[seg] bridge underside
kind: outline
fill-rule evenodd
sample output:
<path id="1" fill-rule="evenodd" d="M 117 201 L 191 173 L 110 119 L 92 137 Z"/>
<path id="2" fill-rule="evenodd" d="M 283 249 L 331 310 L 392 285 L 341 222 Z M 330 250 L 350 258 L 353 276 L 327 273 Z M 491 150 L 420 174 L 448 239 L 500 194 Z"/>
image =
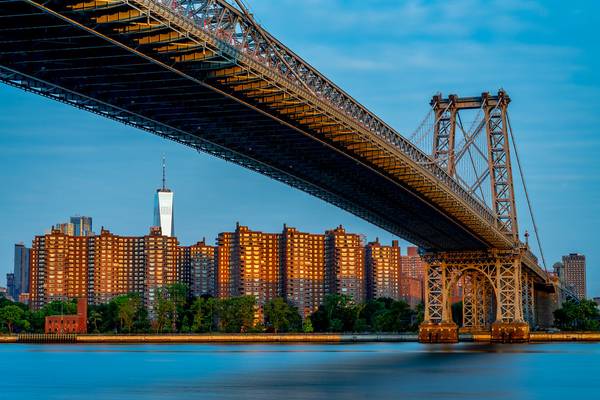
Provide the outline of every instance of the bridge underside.
<path id="1" fill-rule="evenodd" d="M 179 64 L 176 69 L 168 69 L 135 50 L 118 45 L 101 35 L 113 33 L 113 27 L 97 26 L 92 33 L 23 1 L 0 1 L 0 77 L 4 82 L 140 128 L 223 158 L 287 183 L 338 206 L 426 249 L 461 250 L 485 249 L 490 245 L 410 189 L 359 157 L 351 156 L 334 142 L 320 137 L 304 127 L 295 127 L 287 121 L 273 117 L 255 105 L 233 98 L 214 76 L 214 70 L 231 67 L 226 60 L 213 59 L 210 64 L 200 63 Z M 137 35 L 133 33 L 122 39 L 133 42 Z M 81 17 L 76 12 L 65 12 L 73 17 Z"/>

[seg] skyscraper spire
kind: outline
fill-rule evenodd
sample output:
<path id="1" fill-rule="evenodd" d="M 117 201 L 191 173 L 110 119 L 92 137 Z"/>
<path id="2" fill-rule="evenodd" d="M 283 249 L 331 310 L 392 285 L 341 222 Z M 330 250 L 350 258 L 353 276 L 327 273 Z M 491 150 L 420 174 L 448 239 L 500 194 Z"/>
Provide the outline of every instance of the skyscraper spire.
<path id="1" fill-rule="evenodd" d="M 155 195 L 154 216 L 154 225 L 161 228 L 162 235 L 167 236 L 174 236 L 173 200 L 173 192 L 167 188 L 166 181 L 166 160 L 163 155 L 162 164 L 162 188 L 158 189 Z"/>
<path id="2" fill-rule="evenodd" d="M 166 190 L 166 161 L 164 156 L 163 155 L 162 164 L 162 189 L 165 190 Z"/>

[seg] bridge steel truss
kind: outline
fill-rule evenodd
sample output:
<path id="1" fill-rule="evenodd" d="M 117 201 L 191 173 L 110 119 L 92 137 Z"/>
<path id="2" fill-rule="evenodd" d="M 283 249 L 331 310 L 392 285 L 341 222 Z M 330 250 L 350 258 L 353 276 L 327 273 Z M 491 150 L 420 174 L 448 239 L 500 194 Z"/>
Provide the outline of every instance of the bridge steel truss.
<path id="1" fill-rule="evenodd" d="M 240 2 L 234 5 L 224 0 L 0 0 L 0 81 L 158 135 L 251 169 L 325 200 L 420 246 L 427 253 L 426 318 L 421 337 L 424 341 L 453 336 L 448 290 L 461 275 L 467 274 L 469 289 L 466 310 L 469 329 L 488 325 L 492 313 L 484 310 L 495 303 L 497 337 L 522 337 L 534 301 L 522 279 L 544 283 L 548 280 L 534 256 L 519 243 L 506 126 L 506 109 L 510 100 L 505 93 L 477 98 L 435 98 L 436 121 L 433 155 L 424 153 L 259 26 Z M 494 203 L 492 210 L 457 179 L 454 166 L 458 156 L 454 150 L 457 115 L 465 108 L 484 108 Z M 493 294 L 478 303 L 479 293 Z"/>
<path id="2" fill-rule="evenodd" d="M 485 131 L 487 142 L 487 168 L 480 173 L 469 192 L 474 193 L 489 175 L 492 195 L 491 201 L 495 216 L 505 231 L 510 232 L 515 243 L 518 243 L 518 228 L 512 169 L 511 163 L 509 134 L 507 122 L 507 115 L 510 98 L 502 89 L 497 96 L 491 96 L 487 93 L 483 93 L 481 97 L 460 98 L 454 94 L 445 99 L 438 95 L 434 96 L 431 102 L 436 117 L 436 121 L 433 128 L 433 147 L 432 154 L 433 158 L 440 167 L 447 171 L 450 176 L 456 177 L 456 161 L 461 158 L 470 148 L 481 131 Z M 457 120 L 461 110 L 472 110 L 479 109 L 483 110 L 484 119 L 469 136 L 464 146 L 457 154 L 456 143 Z"/>
<path id="3" fill-rule="evenodd" d="M 470 194 L 430 157 L 374 115 L 254 22 L 247 12 L 223 0 L 183 1 L 131 0 L 60 1 L 0 0 L 0 12 L 6 25 L 0 32 L 0 62 L 5 82 L 14 85 L 27 81 L 24 87 L 52 87 L 54 93 L 68 93 L 67 97 L 80 96 L 97 108 L 119 109 L 120 120 L 135 124 L 141 119 L 148 121 L 142 125 L 159 127 L 155 132 L 194 147 L 218 155 L 318 196 L 426 249 L 513 248 L 513 239 L 489 207 Z M 21 77 L 9 82 L 14 75 Z"/>
<path id="4" fill-rule="evenodd" d="M 458 341 L 458 329 L 453 320 L 450 300 L 452 291 L 459 281 L 463 281 L 463 313 L 462 332 L 477 332 L 492 329 L 492 341 L 507 341 L 516 342 L 528 340 L 530 326 L 535 326 L 535 277 L 522 266 L 522 254 L 526 249 L 519 251 L 501 251 L 497 250 L 460 252 L 443 252 L 427 253 L 423 257 L 426 264 L 425 277 L 425 300 L 424 321 L 420 328 L 419 337 L 422 342 L 446 342 L 450 343 Z"/>

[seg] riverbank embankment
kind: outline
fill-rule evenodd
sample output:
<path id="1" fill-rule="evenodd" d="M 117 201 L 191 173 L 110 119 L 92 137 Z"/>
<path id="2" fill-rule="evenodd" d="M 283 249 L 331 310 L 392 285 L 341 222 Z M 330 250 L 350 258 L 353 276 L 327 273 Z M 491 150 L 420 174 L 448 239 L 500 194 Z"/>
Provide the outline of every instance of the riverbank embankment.
<path id="1" fill-rule="evenodd" d="M 0 335 L 0 343 L 57 343 L 108 344 L 178 344 L 242 343 L 352 343 L 401 342 L 418 342 L 418 336 L 411 333 L 397 334 L 268 334 L 261 334 L 178 334 L 174 335 L 162 334 L 102 335 L 91 335 L 72 334 L 56 335 L 36 334 Z M 531 332 L 529 343 L 566 342 L 600 342 L 600 332 Z M 461 334 L 458 339 L 462 342 L 490 342 L 490 333 Z"/>
<path id="2" fill-rule="evenodd" d="M 187 335 L 183 334 L 169 335 L 152 334 L 132 335 L 85 335 L 75 334 L 57 335 L 35 334 L 24 334 L 9 336 L 0 336 L 0 343 L 86 343 L 90 344 L 117 343 L 129 344 L 160 343 L 170 344 L 179 343 L 185 344 L 202 343 L 359 343 L 382 342 L 417 342 L 417 334 L 359 334 L 355 335 L 349 334 L 209 334 Z"/>

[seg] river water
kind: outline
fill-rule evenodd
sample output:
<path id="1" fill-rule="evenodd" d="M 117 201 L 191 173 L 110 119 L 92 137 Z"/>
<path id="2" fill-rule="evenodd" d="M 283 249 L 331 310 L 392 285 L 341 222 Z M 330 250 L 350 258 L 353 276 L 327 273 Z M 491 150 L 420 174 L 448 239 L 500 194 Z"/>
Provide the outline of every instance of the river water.
<path id="1" fill-rule="evenodd" d="M 379 343 L 375 344 L 225 345 L 42 345 L 8 344 L 0 345 L 0 399 L 122 399 L 126 400 L 149 399 L 366 399 L 537 399 L 600 398 L 600 344 L 570 343 L 553 344 L 497 345 L 466 343 L 455 345 L 424 345 L 413 343 Z"/>

